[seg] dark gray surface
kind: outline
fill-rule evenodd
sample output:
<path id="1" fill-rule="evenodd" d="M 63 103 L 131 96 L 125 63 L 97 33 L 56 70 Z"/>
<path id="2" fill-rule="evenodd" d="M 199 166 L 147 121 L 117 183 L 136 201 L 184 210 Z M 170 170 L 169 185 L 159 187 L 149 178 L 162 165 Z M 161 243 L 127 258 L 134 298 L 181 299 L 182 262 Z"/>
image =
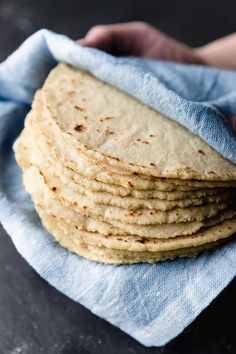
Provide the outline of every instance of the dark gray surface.
<path id="1" fill-rule="evenodd" d="M 123 333 L 64 296 L 51 287 L 36 274 L 17 253 L 6 233 L 0 228 L 0 354 L 36 354 L 40 353 L 53 354 L 61 353 L 66 354 L 126 354 L 133 353 L 138 354 L 149 353 L 180 354 L 230 354 L 236 353 L 236 329 L 235 322 L 236 310 L 235 306 L 236 290 L 236 285 L 235 281 L 207 308 L 193 324 L 186 329 L 183 334 L 163 348 L 146 349 Z M 168 0 L 156 1 L 121 0 L 117 1 L 90 1 L 32 0 L 0 1 L 0 60 L 2 60 L 12 51 L 30 34 L 40 28 L 45 27 L 69 35 L 73 38 L 80 38 L 93 24 L 104 23 L 121 22 L 131 20 L 144 20 L 153 24 L 176 38 L 194 46 L 200 45 L 217 37 L 235 31 L 236 21 L 236 5 L 235 0 L 230 0 L 224 3 L 213 0 L 195 2 L 187 0 L 172 1 Z"/>
<path id="2" fill-rule="evenodd" d="M 235 320 L 236 312 L 235 308 L 236 290 L 236 282 L 232 283 L 200 316 L 194 323 L 190 326 L 176 339 L 163 348 L 145 348 L 113 326 L 93 315 L 87 310 L 64 296 L 50 286 L 35 273 L 16 251 L 6 233 L 0 229 L 0 242 L 1 246 L 0 257 L 0 354 L 36 354 L 40 353 L 51 354 L 142 354 L 147 353 L 158 354 L 232 354 L 236 352 Z"/>

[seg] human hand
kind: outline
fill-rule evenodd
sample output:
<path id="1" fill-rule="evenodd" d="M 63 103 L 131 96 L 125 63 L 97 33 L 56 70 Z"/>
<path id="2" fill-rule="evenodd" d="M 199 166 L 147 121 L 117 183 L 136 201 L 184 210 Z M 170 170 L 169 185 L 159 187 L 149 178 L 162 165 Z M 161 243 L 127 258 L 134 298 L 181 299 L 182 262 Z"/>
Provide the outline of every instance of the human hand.
<path id="1" fill-rule="evenodd" d="M 121 56 L 128 56 L 130 55 L 153 59 L 157 59 L 168 60 L 185 63 L 199 63 L 199 59 L 191 48 L 169 37 L 160 31 L 150 25 L 143 22 L 130 22 L 128 23 L 105 25 L 100 25 L 92 27 L 88 32 L 84 38 L 79 41 L 79 43 L 85 46 L 98 48 L 114 55 Z"/>
<path id="2" fill-rule="evenodd" d="M 182 43 L 175 40 L 148 24 L 143 22 L 130 22 L 128 23 L 105 25 L 100 25 L 92 27 L 88 32 L 84 38 L 79 40 L 79 44 L 89 47 L 94 47 L 100 49 L 117 56 L 137 56 L 152 59 L 168 60 L 178 62 L 190 64 L 198 64 L 220 66 L 227 61 L 222 59 L 222 57 L 229 52 L 228 47 L 232 50 L 232 38 L 235 38 L 235 44 L 234 48 L 236 48 L 236 37 L 230 36 L 230 38 L 226 37 L 225 41 L 219 40 L 219 46 L 215 41 L 213 45 L 209 45 L 194 49 L 191 48 Z M 236 116 L 231 116 L 229 119 L 230 124 L 235 134 L 236 134 Z M 221 60 L 220 65 L 216 59 L 220 56 Z M 225 67 L 232 68 L 228 64 L 229 58 Z M 222 47 L 227 47 L 226 50 L 222 50 Z M 224 45 L 222 46 L 222 41 Z"/>

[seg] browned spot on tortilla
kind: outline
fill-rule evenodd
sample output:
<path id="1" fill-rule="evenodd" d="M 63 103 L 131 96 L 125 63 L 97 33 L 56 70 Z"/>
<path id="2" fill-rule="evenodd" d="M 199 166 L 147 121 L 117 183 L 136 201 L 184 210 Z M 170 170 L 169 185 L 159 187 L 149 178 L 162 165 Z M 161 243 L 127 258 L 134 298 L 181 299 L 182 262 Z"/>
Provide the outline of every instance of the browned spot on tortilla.
<path id="1" fill-rule="evenodd" d="M 77 105 L 75 105 L 74 108 L 79 111 L 83 111 L 81 112 L 85 111 L 85 108 L 84 107 L 80 107 Z"/>
<path id="2" fill-rule="evenodd" d="M 150 163 L 151 166 L 155 166 L 155 164 L 154 163 Z"/>
<path id="3" fill-rule="evenodd" d="M 200 150 L 198 150 L 198 153 L 204 155 L 205 155 L 204 151 Z"/>
<path id="4" fill-rule="evenodd" d="M 120 161 L 120 159 L 119 158 L 108 155 L 107 154 L 108 157 L 115 160 Z"/>
<path id="5" fill-rule="evenodd" d="M 51 189 L 53 192 L 57 190 L 57 189 L 54 185 Z"/>
<path id="6" fill-rule="evenodd" d="M 82 132 L 86 129 L 84 125 L 76 125 L 74 128 L 74 130 L 79 131 L 77 132 Z"/>
<path id="7" fill-rule="evenodd" d="M 151 137 L 155 137 L 155 135 L 153 134 L 148 135 Z"/>
<path id="8" fill-rule="evenodd" d="M 75 95 L 75 91 L 69 91 L 67 94 L 71 97 Z"/>
<path id="9" fill-rule="evenodd" d="M 87 206 L 83 206 L 83 209 L 87 209 Z"/>
<path id="10" fill-rule="evenodd" d="M 114 118 L 114 117 L 109 116 L 104 118 L 106 120 L 110 120 Z"/>
<path id="11" fill-rule="evenodd" d="M 134 187 L 134 185 L 129 181 L 128 180 L 128 184 L 130 187 Z"/>

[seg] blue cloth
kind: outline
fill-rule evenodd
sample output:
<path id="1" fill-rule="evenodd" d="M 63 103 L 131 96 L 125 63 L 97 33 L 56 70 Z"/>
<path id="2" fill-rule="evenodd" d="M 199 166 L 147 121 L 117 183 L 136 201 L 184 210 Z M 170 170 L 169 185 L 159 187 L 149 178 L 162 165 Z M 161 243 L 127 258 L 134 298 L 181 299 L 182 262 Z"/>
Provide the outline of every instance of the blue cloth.
<path id="1" fill-rule="evenodd" d="M 178 64 L 132 58 L 116 58 L 95 49 L 82 48 L 66 37 L 42 29 L 32 36 L 0 66 L 0 220 L 20 253 L 35 270 L 55 288 L 86 307 L 94 313 L 120 328 L 146 346 L 162 346 L 182 332 L 234 277 L 236 272 L 236 242 L 233 241 L 220 249 L 200 256 L 196 259 L 184 259 L 155 264 L 144 264 L 124 266 L 105 265 L 88 261 L 61 248 L 42 227 L 33 207 L 31 200 L 22 187 L 21 174 L 15 162 L 12 150 L 12 143 L 23 126 L 23 122 L 36 89 L 41 86 L 51 68 L 59 61 L 67 62 L 77 67 L 88 70 L 99 78 L 116 86 L 180 123 L 202 138 L 229 160 L 236 163 L 236 140 L 229 128 L 225 116 L 236 112 L 236 73 L 198 66 L 187 66 Z"/>

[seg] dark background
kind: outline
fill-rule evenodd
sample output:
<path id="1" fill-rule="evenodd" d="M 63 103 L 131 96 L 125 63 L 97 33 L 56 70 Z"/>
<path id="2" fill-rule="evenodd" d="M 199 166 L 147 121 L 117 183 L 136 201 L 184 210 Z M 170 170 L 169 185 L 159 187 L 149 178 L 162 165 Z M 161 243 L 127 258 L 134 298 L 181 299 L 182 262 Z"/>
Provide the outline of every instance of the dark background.
<path id="1" fill-rule="evenodd" d="M 183 334 L 163 348 L 145 348 L 117 329 L 93 315 L 87 310 L 60 294 L 39 277 L 26 263 L 16 251 L 9 238 L 0 226 L 0 354 L 36 354 L 40 353 L 53 354 L 61 353 L 66 354 L 141 354 L 145 353 L 156 354 L 236 354 L 236 327 L 235 323 L 236 311 L 235 301 L 236 297 L 236 285 L 235 281 L 202 313 L 196 321 L 185 330 Z M 0 1 L 0 61 L 6 58 L 25 38 L 38 29 L 44 27 L 66 34 L 75 39 L 82 37 L 90 27 L 96 24 L 100 24 L 138 20 L 147 21 L 170 35 L 192 46 L 200 46 L 219 37 L 234 32 L 236 27 L 236 1 L 232 0 L 223 2 L 214 0 L 196 1 L 186 0 L 172 1 L 168 0 L 156 1 L 145 0 L 87 1 L 36 0 Z"/>

